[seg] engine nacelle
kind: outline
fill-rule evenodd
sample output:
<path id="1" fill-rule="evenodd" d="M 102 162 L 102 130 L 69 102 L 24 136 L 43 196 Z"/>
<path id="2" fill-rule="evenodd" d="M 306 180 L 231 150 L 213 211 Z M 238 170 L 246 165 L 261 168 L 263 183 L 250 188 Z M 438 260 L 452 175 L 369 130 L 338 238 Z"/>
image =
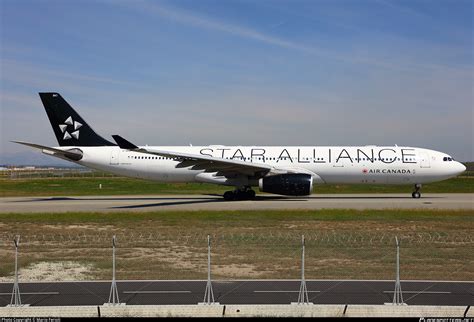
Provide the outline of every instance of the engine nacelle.
<path id="1" fill-rule="evenodd" d="M 274 175 L 266 177 L 259 179 L 259 187 L 260 191 L 270 193 L 284 195 L 299 196 L 303 196 L 310 195 L 312 191 L 313 180 L 311 175 L 307 174 L 296 173 L 294 174 L 288 174 Z"/>

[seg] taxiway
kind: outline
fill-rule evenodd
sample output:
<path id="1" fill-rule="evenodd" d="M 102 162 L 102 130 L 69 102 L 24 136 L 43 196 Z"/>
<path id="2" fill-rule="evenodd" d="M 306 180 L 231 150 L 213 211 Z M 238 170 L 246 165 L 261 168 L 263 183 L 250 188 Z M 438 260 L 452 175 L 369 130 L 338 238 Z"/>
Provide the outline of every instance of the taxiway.
<path id="1" fill-rule="evenodd" d="M 221 196 L 213 195 L 140 195 L 86 196 L 38 197 L 6 197 L 0 198 L 0 213 L 19 212 L 65 212 L 69 211 L 80 212 L 106 212 L 129 211 L 189 210 L 257 210 L 308 209 L 446 209 L 474 209 L 474 194 L 467 193 L 425 194 L 419 199 L 413 199 L 410 193 L 400 194 L 314 194 L 309 197 L 300 197 L 296 198 L 265 195 L 258 195 L 255 200 L 225 202 Z"/>

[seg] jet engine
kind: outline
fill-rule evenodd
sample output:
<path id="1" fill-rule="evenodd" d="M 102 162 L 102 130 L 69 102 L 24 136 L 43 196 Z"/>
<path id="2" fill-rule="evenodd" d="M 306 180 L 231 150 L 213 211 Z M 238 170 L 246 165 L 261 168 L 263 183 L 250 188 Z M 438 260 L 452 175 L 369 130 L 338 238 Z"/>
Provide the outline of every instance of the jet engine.
<path id="1" fill-rule="evenodd" d="M 270 193 L 284 195 L 299 196 L 303 196 L 310 195 L 312 191 L 313 180 L 311 175 L 307 174 L 295 173 L 287 174 L 273 175 L 269 176 L 259 179 L 259 187 L 260 191 Z"/>

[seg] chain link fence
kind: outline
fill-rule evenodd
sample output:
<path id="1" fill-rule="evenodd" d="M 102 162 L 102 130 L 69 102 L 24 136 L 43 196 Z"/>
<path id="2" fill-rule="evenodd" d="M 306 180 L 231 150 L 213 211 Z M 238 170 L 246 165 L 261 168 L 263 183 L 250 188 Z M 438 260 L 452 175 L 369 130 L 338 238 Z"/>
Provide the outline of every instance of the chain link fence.
<path id="1" fill-rule="evenodd" d="M 16 169 L 9 169 L 0 171 L 0 179 L 27 179 L 50 178 L 93 178 L 118 177 L 115 175 L 110 173 L 99 171 L 92 170 L 85 168 L 38 168 L 34 169 L 22 168 Z"/>
<path id="2" fill-rule="evenodd" d="M 395 269 L 395 235 L 399 239 L 401 246 L 401 279 L 474 280 L 474 235 L 469 233 L 450 234 L 443 232 L 403 232 L 392 234 L 372 232 L 325 232 L 303 231 L 299 234 L 270 231 L 266 233 L 239 233 L 211 234 L 213 278 L 228 279 L 291 279 L 299 277 L 301 261 L 301 233 L 306 237 L 306 278 L 311 279 L 394 279 Z M 112 236 L 117 235 L 117 278 L 122 279 L 205 279 L 207 266 L 207 232 L 185 232 L 181 233 L 153 232 L 132 233 L 104 231 L 93 233 L 22 234 L 20 242 L 20 274 L 27 280 L 79 280 L 110 279 L 112 266 Z M 0 235 L 0 279 L 7 282 L 13 275 L 14 234 L 3 231 Z"/>

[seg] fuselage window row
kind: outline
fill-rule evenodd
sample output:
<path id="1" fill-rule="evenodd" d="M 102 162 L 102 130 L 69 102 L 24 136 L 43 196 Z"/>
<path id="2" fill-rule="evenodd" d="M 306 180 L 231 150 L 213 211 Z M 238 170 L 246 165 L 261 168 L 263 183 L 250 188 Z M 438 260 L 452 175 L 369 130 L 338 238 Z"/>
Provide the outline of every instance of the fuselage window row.
<path id="1" fill-rule="evenodd" d="M 245 161 L 255 159 L 264 161 L 269 160 L 285 160 L 292 159 L 297 160 L 297 157 L 287 158 L 288 157 L 276 158 L 273 157 L 265 158 L 260 157 L 256 158 L 248 158 L 244 157 L 234 158 L 230 158 L 226 157 L 226 159 L 240 159 Z M 398 161 L 402 160 L 399 158 L 376 158 L 372 159 L 366 158 L 355 158 L 354 160 L 359 162 L 362 161 L 372 161 L 370 162 L 379 161 L 391 162 Z M 137 159 L 145 159 L 150 160 L 148 159 L 159 160 L 171 160 L 178 161 L 178 158 L 155 157 L 137 156 L 128 156 L 128 158 Z M 312 158 L 308 157 L 303 159 L 308 161 L 312 160 L 317 161 L 324 161 L 324 158 Z M 454 158 L 448 157 L 444 157 L 442 161 L 454 161 Z M 415 158 L 405 158 L 404 161 L 415 161 Z"/>

